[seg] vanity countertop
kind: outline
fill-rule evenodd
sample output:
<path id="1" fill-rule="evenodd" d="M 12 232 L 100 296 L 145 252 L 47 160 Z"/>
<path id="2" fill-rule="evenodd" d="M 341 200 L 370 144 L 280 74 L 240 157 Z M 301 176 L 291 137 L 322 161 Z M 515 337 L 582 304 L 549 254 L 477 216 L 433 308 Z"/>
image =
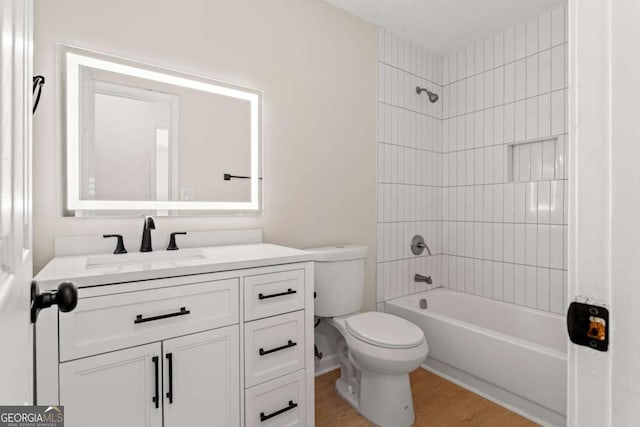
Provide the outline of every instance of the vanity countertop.
<path id="1" fill-rule="evenodd" d="M 182 249 L 178 251 L 159 251 L 144 253 L 139 252 L 115 255 L 103 255 L 59 256 L 51 260 L 35 277 L 42 290 L 55 289 L 61 281 L 70 281 L 80 288 L 84 287 L 176 276 L 218 272 L 308 261 L 312 261 L 312 253 L 301 250 L 277 245 L 262 243 L 251 244 L 229 245 Z"/>

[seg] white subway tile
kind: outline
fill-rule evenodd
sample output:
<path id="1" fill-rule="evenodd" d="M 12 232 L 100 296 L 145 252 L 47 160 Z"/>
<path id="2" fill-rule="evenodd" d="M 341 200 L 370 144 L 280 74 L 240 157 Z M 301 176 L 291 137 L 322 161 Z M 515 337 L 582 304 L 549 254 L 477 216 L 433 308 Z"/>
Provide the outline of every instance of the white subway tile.
<path id="1" fill-rule="evenodd" d="M 514 137 L 516 142 L 523 141 L 526 139 L 526 101 L 523 100 L 515 102 L 515 116 L 514 133 Z"/>
<path id="2" fill-rule="evenodd" d="M 545 224 L 550 224 L 550 197 L 551 193 L 550 188 L 552 183 L 548 181 L 543 181 L 538 183 L 538 223 Z"/>
<path id="3" fill-rule="evenodd" d="M 480 110 L 484 108 L 485 99 L 484 86 L 484 74 L 477 74 L 474 78 L 475 95 L 474 96 L 474 111 Z"/>
<path id="4" fill-rule="evenodd" d="M 494 108 L 493 113 L 494 124 L 493 127 L 493 133 L 494 135 L 493 144 L 502 144 L 504 141 L 504 107 L 501 105 Z"/>
<path id="5" fill-rule="evenodd" d="M 525 306 L 532 308 L 537 308 L 537 296 L 538 292 L 537 275 L 537 268 L 526 266 L 525 269 Z"/>
<path id="6" fill-rule="evenodd" d="M 522 22 L 515 25 L 515 59 L 517 60 L 525 57 L 527 53 L 527 48 L 526 44 L 527 40 L 526 29 L 526 22 Z"/>
<path id="7" fill-rule="evenodd" d="M 566 23 L 565 18 L 565 10 L 564 5 L 559 5 L 551 11 L 551 43 L 553 47 L 557 45 L 565 42 L 565 27 Z"/>
<path id="8" fill-rule="evenodd" d="M 538 33 L 539 33 L 538 26 L 538 18 L 537 16 L 528 20 L 526 24 L 526 55 L 532 55 L 538 52 L 539 41 L 538 38 L 539 38 Z"/>
<path id="9" fill-rule="evenodd" d="M 484 234 L 484 224 L 477 222 L 473 223 L 474 229 L 474 244 L 473 257 L 479 259 L 483 258 L 484 238 L 483 240 Z"/>
<path id="10" fill-rule="evenodd" d="M 513 274 L 514 300 L 513 302 L 520 305 L 525 305 L 525 267 L 522 265 L 513 265 Z"/>
<path id="11" fill-rule="evenodd" d="M 563 229 L 563 268 L 564 270 L 568 270 L 568 226 L 564 224 Z"/>
<path id="12" fill-rule="evenodd" d="M 504 67 L 499 65 L 493 72 L 493 105 L 502 105 L 504 102 L 504 94 L 505 84 Z"/>
<path id="13" fill-rule="evenodd" d="M 526 186 L 526 205 L 525 220 L 528 224 L 532 224 L 537 223 L 538 217 L 537 213 L 538 197 L 538 182 L 527 182 L 525 188 Z"/>
<path id="14" fill-rule="evenodd" d="M 484 40 L 484 66 L 485 70 L 493 69 L 494 65 L 494 37 L 489 37 Z"/>
<path id="15" fill-rule="evenodd" d="M 514 183 L 514 222 L 519 223 L 525 223 L 525 215 L 527 203 L 526 200 L 526 189 L 524 183 Z"/>
<path id="16" fill-rule="evenodd" d="M 521 100 L 526 97 L 527 83 L 526 77 L 527 65 L 526 67 L 527 61 L 525 58 L 515 61 L 515 100 Z"/>
<path id="17" fill-rule="evenodd" d="M 483 74 L 484 78 L 484 104 L 482 108 L 492 108 L 494 105 L 494 97 L 495 93 L 494 88 L 494 70 L 490 69 Z"/>
<path id="18" fill-rule="evenodd" d="M 530 151 L 531 149 L 530 158 L 530 179 L 533 181 L 538 181 L 542 179 L 542 144 L 539 142 L 530 144 Z"/>
<path id="19" fill-rule="evenodd" d="M 551 50 L 551 90 L 553 91 L 563 89 L 565 86 L 565 45 L 563 44 L 553 47 Z"/>
<path id="20" fill-rule="evenodd" d="M 540 53 L 538 57 L 538 91 L 542 94 L 550 92 L 551 88 L 551 53 L 550 49 Z"/>
<path id="21" fill-rule="evenodd" d="M 559 314 L 564 314 L 563 296 L 564 292 L 563 281 L 563 272 L 559 270 L 555 270 L 551 269 L 550 272 L 550 281 L 549 285 L 550 301 L 550 305 L 549 307 L 550 311 Z"/>
<path id="22" fill-rule="evenodd" d="M 449 81 L 452 82 L 456 82 L 458 79 L 457 57 L 457 53 L 453 53 L 448 56 L 449 68 Z"/>
<path id="23" fill-rule="evenodd" d="M 526 60 L 526 97 L 532 97 L 538 95 L 539 91 L 538 84 L 538 79 L 539 63 L 538 56 L 536 53 L 535 55 L 529 56 Z"/>
<path id="24" fill-rule="evenodd" d="M 550 270 L 546 268 L 537 268 L 537 308 L 541 310 L 550 311 Z"/>
<path id="25" fill-rule="evenodd" d="M 484 117 L 483 132 L 484 130 L 483 140 L 483 144 L 485 147 L 493 145 L 494 137 L 493 132 L 494 134 L 493 123 L 493 109 L 491 108 L 483 111 L 478 112 Z"/>
<path id="26" fill-rule="evenodd" d="M 504 65 L 504 103 L 512 103 L 515 99 L 515 63 L 511 62 Z"/>
<path id="27" fill-rule="evenodd" d="M 474 112 L 475 110 L 475 79 L 472 75 L 465 80 L 466 92 L 465 108 L 467 113 Z"/>
<path id="28" fill-rule="evenodd" d="M 526 139 L 534 139 L 538 137 L 538 97 L 534 97 L 526 100 Z M 532 144 L 535 145 L 540 145 L 538 144 Z"/>
<path id="29" fill-rule="evenodd" d="M 465 149 L 473 149 L 475 145 L 475 113 L 469 113 L 465 115 L 464 119 L 465 127 L 464 125 L 465 143 Z"/>
<path id="30" fill-rule="evenodd" d="M 511 183 L 506 183 L 503 188 L 504 192 L 504 202 L 503 219 L 505 223 L 510 223 L 514 222 L 515 202 L 515 184 Z M 524 193 L 522 194 L 523 200 L 523 208 L 524 206 Z"/>
<path id="31" fill-rule="evenodd" d="M 474 144 L 474 148 L 481 148 L 484 144 L 483 138 L 484 134 L 484 116 L 483 111 L 476 111 L 474 114 L 474 138 L 473 136 Z"/>
<path id="32" fill-rule="evenodd" d="M 465 49 L 462 49 L 457 52 L 457 62 L 458 76 L 458 80 L 462 80 L 466 78 L 466 74 L 467 70 L 466 65 L 466 56 Z"/>
<path id="33" fill-rule="evenodd" d="M 550 267 L 550 225 L 538 225 L 537 248 L 537 265 L 540 267 Z"/>
<path id="34" fill-rule="evenodd" d="M 551 13 L 549 12 L 538 15 L 538 38 L 539 36 L 538 49 L 542 51 L 549 48 L 551 44 Z"/>
<path id="35" fill-rule="evenodd" d="M 556 180 L 550 183 L 550 224 L 562 224 L 564 221 L 564 182 Z"/>
<path id="36" fill-rule="evenodd" d="M 503 222 L 504 206 L 504 185 L 501 184 L 493 186 L 493 221 L 498 222 Z"/>
<path id="37" fill-rule="evenodd" d="M 474 293 L 474 260 L 470 258 L 466 258 L 464 261 L 464 280 L 465 292 L 470 293 Z"/>
<path id="38" fill-rule="evenodd" d="M 466 59 L 466 73 L 465 77 L 470 77 L 474 75 L 475 73 L 475 50 L 474 45 L 470 45 L 465 48 Z"/>
<path id="39" fill-rule="evenodd" d="M 472 280 L 474 281 L 473 292 L 476 295 L 483 295 L 483 291 L 484 287 L 483 282 L 484 278 L 483 269 L 483 260 L 474 260 L 473 265 L 473 276 Z"/>
<path id="40" fill-rule="evenodd" d="M 498 300 L 504 300 L 503 277 L 503 272 L 502 263 L 498 262 L 493 262 L 492 265 L 492 298 Z"/>
<path id="41" fill-rule="evenodd" d="M 565 127 L 564 117 L 565 111 L 565 104 L 564 91 L 557 91 L 551 93 L 551 134 L 556 135 L 563 134 Z"/>
<path id="42" fill-rule="evenodd" d="M 467 221 L 473 221 L 475 215 L 474 206 L 474 199 L 475 197 L 474 186 L 466 186 L 465 189 L 465 215 L 464 219 Z"/>
<path id="43" fill-rule="evenodd" d="M 507 64 L 515 60 L 515 29 L 516 28 L 512 27 L 504 31 L 504 63 Z"/>
<path id="44" fill-rule="evenodd" d="M 567 178 L 568 175 L 565 167 L 566 151 L 565 136 L 559 134 L 556 147 L 556 178 L 558 179 Z"/>
<path id="45" fill-rule="evenodd" d="M 503 250 L 503 258 L 505 262 L 513 263 L 515 254 L 514 247 L 515 249 L 515 233 L 514 224 L 504 223 Z"/>
<path id="46" fill-rule="evenodd" d="M 525 224 L 514 224 L 514 239 L 513 258 L 513 262 L 517 264 L 525 264 L 526 259 L 525 256 Z M 506 252 L 506 245 L 505 250 Z"/>
<path id="47" fill-rule="evenodd" d="M 538 97 L 538 137 L 545 137 L 550 136 L 551 130 L 551 115 L 550 94 L 545 94 Z M 555 149 L 554 152 L 555 155 Z"/>
<path id="48" fill-rule="evenodd" d="M 493 221 L 493 186 L 485 185 L 483 190 L 484 194 L 483 199 L 483 215 L 481 218 L 482 221 L 489 222 Z M 488 151 L 490 150 L 485 150 Z"/>
<path id="49" fill-rule="evenodd" d="M 556 269 L 563 269 L 563 250 L 564 246 L 563 241 L 563 226 L 559 225 L 550 225 L 549 248 L 549 267 Z"/>
<path id="50" fill-rule="evenodd" d="M 538 226 L 534 224 L 527 224 L 525 227 L 525 264 L 530 265 L 537 265 L 537 250 L 538 234 L 537 232 Z"/>
<path id="51" fill-rule="evenodd" d="M 515 302 L 515 288 L 514 284 L 515 280 L 514 275 L 514 264 L 503 264 L 503 300 L 511 303 Z"/>
<path id="52" fill-rule="evenodd" d="M 493 38 L 493 42 L 494 48 L 493 52 L 494 66 L 498 67 L 504 64 L 504 33 L 497 33 Z"/>
<path id="53" fill-rule="evenodd" d="M 474 221 L 478 221 L 482 220 L 483 212 L 484 198 L 483 186 L 480 185 L 472 186 L 474 195 L 474 206 L 473 217 L 468 220 Z"/>
<path id="54" fill-rule="evenodd" d="M 493 254 L 492 259 L 496 261 L 503 261 L 504 245 L 504 224 L 500 223 L 495 223 L 493 224 L 487 224 L 492 226 L 492 238 Z"/>
<path id="55" fill-rule="evenodd" d="M 493 279 L 493 262 L 484 260 L 483 263 L 483 296 L 489 298 L 495 298 L 493 291 L 494 286 Z"/>
<path id="56" fill-rule="evenodd" d="M 485 68 L 484 61 L 484 41 L 480 40 L 475 43 L 475 67 L 474 74 L 478 74 L 484 72 Z"/>

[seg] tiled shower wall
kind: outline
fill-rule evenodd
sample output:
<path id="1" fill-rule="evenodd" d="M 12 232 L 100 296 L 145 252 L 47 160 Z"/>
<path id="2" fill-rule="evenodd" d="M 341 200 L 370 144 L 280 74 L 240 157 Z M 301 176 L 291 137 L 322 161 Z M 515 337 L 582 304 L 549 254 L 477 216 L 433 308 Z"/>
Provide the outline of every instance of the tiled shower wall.
<path id="1" fill-rule="evenodd" d="M 410 42 L 401 40 L 380 28 L 378 35 L 378 191 L 377 302 L 427 289 L 427 285 L 415 283 L 413 277 L 415 273 L 431 275 L 435 284 L 440 283 L 441 261 L 441 186 L 442 102 L 430 103 L 426 94 L 416 95 L 416 86 L 423 87 L 442 95 L 442 84 L 443 58 L 428 51 Z M 413 234 L 420 234 L 424 237 L 434 256 L 428 257 L 425 251 L 422 256 L 417 257 L 410 253 L 409 245 Z"/>
<path id="2" fill-rule="evenodd" d="M 567 43 L 565 6 L 561 6 L 447 56 L 444 61 L 443 119 L 442 236 L 442 284 L 449 288 L 552 312 L 562 313 L 565 307 L 567 259 L 567 170 L 566 166 L 567 116 Z"/>
<path id="3" fill-rule="evenodd" d="M 432 275 L 435 285 L 553 312 L 563 312 L 566 303 L 567 189 L 566 147 L 567 127 L 567 59 L 566 6 L 561 6 L 442 58 L 380 29 L 378 35 L 378 214 L 377 294 L 378 302 L 423 290 L 427 286 L 413 282 L 414 273 Z M 414 257 L 408 248 L 413 234 L 422 234 L 435 255 Z M 430 104 L 426 95 L 416 95 L 415 86 L 426 87 L 440 95 L 438 103 Z"/>

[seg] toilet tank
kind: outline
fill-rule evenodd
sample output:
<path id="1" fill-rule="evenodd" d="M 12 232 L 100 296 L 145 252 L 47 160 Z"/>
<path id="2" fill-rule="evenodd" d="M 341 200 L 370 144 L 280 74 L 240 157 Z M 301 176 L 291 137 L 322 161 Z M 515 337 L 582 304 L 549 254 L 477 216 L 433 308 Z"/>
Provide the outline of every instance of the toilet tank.
<path id="1" fill-rule="evenodd" d="M 314 283 L 316 295 L 314 307 L 316 316 L 325 317 L 334 317 L 354 313 L 360 310 L 363 298 L 365 279 L 365 264 L 367 249 L 363 246 L 349 246 L 345 245 L 307 249 L 306 251 L 314 252 Z"/>

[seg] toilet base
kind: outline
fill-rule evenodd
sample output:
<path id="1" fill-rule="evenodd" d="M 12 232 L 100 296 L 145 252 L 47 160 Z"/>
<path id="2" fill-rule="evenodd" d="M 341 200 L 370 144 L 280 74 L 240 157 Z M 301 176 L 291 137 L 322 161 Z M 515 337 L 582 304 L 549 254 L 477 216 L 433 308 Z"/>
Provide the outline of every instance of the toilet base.
<path id="1" fill-rule="evenodd" d="M 377 425 L 384 427 L 408 427 L 414 425 L 415 417 L 409 375 L 405 374 L 384 375 L 362 367 L 361 372 L 361 381 L 358 411 L 368 419 Z"/>
<path id="2" fill-rule="evenodd" d="M 340 377 L 336 382 L 336 390 L 340 396 L 350 404 L 354 409 L 359 410 L 358 394 L 355 389 L 347 384 L 344 378 Z"/>

